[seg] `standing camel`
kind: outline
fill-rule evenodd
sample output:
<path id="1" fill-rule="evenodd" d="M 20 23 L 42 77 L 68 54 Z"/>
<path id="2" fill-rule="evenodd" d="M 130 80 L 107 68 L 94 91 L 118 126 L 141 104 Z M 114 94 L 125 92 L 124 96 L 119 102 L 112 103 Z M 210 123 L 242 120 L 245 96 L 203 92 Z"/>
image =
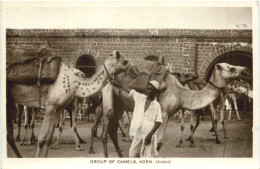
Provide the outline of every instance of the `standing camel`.
<path id="1" fill-rule="evenodd" d="M 220 143 L 217 132 L 214 128 L 214 119 L 213 117 L 216 113 L 213 103 L 210 103 L 209 106 L 206 107 L 202 109 L 197 110 L 193 110 L 189 111 L 190 113 L 191 118 L 190 121 L 190 128 L 191 132 L 190 136 L 186 139 L 186 141 L 190 141 L 190 146 L 193 147 L 194 147 L 194 138 L 193 138 L 195 131 L 199 125 L 200 120 L 200 116 L 203 114 L 207 114 L 210 116 L 212 123 L 213 126 L 211 130 L 210 131 L 215 132 L 216 140 L 216 144 L 220 144 Z M 196 91 L 199 91 L 203 89 L 207 84 L 205 80 L 200 78 L 198 80 L 189 82 L 188 85 L 189 89 Z M 179 147 L 183 147 L 183 143 L 184 125 L 184 116 L 182 112 L 181 117 L 181 122 L 182 120 L 181 129 L 181 137 L 178 145 L 176 146 Z"/>
<path id="2" fill-rule="evenodd" d="M 97 133 L 97 129 L 98 125 L 100 122 L 103 115 L 103 112 L 99 110 L 100 111 L 97 111 L 94 123 L 93 124 L 91 132 L 91 142 L 89 150 L 90 155 L 95 153 L 93 146 L 93 138 L 96 137 Z M 191 73 L 187 73 L 173 72 L 168 72 L 175 76 L 182 85 L 184 85 L 194 80 L 199 78 L 199 76 L 195 74 Z M 124 110 L 128 112 L 129 112 L 128 107 L 129 106 L 124 106 Z M 122 140 L 127 142 L 130 141 L 129 135 L 128 137 L 129 138 Z M 96 108 L 95 106 L 94 108 Z M 125 110 L 126 109 L 128 110 Z"/>
<path id="3" fill-rule="evenodd" d="M 178 109 L 183 108 L 193 110 L 200 109 L 205 107 L 215 100 L 219 95 L 223 87 L 230 81 L 236 78 L 240 78 L 249 74 L 247 68 L 239 66 L 234 66 L 224 63 L 215 64 L 215 68 L 209 82 L 203 90 L 199 91 L 192 91 L 187 89 L 182 86 L 174 76 L 168 73 L 166 75 L 163 82 L 167 85 L 167 88 L 159 93 L 158 98 L 159 103 L 161 104 L 163 120 L 163 124 L 160 126 L 158 134 L 158 144 L 157 148 L 159 151 L 162 145 L 164 132 L 167 124 L 170 117 L 176 113 Z M 107 102 L 103 102 L 103 110 L 104 114 L 103 121 L 103 126 L 102 141 L 103 141 L 105 157 L 108 157 L 107 148 L 107 133 L 109 134 L 111 139 L 114 144 L 117 151 L 120 157 L 122 157 L 118 143 L 117 136 L 116 132 L 118 127 L 118 121 L 123 113 L 123 105 L 127 106 L 129 109 L 133 109 L 134 105 L 133 100 L 129 97 L 127 93 L 112 85 L 108 83 L 102 90 L 103 101 L 104 99 Z M 126 85 L 130 84 L 134 80 L 128 76 L 125 76 L 123 73 L 118 76 L 118 80 Z M 138 60 L 132 60 L 135 66 L 140 69 L 152 63 L 148 61 Z M 217 121 L 217 117 L 214 113 L 214 126 L 216 129 Z M 110 121 L 113 119 L 113 122 Z"/>
<path id="4" fill-rule="evenodd" d="M 13 83 L 7 81 L 7 140 L 10 145 L 18 157 L 22 157 L 17 148 L 14 142 L 13 135 L 13 123 L 12 115 L 14 111 L 14 102 L 17 102 L 21 104 L 26 106 L 39 108 L 45 109 L 45 115 L 41 131 L 38 140 L 38 146 L 36 154 L 36 157 L 47 157 L 50 144 L 51 144 L 55 125 L 59 119 L 59 115 L 70 102 L 76 97 L 82 98 L 90 96 L 100 91 L 108 79 L 114 74 L 124 71 L 127 67 L 128 61 L 123 58 L 117 51 L 114 51 L 112 56 L 109 56 L 108 58 L 97 72 L 90 78 L 81 78 L 77 76 L 64 64 L 60 63 L 59 67 L 59 71 L 58 75 L 56 79 L 53 83 L 46 84 L 42 84 L 40 89 L 41 97 L 39 102 L 39 89 L 37 85 L 33 85 Z M 8 58 L 8 52 L 7 55 Z"/>

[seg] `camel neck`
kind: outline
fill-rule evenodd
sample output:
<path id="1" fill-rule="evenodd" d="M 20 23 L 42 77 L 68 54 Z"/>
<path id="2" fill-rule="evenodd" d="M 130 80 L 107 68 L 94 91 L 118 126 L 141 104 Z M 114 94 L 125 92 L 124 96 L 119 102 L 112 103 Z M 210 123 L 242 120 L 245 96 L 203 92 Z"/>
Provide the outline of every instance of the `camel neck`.
<path id="1" fill-rule="evenodd" d="M 203 90 L 197 91 L 192 91 L 183 87 L 179 87 L 180 101 L 181 107 L 187 109 L 193 110 L 200 109 L 205 107 L 215 100 L 219 95 L 221 91 L 213 87 L 208 84 Z"/>
<path id="2" fill-rule="evenodd" d="M 75 96 L 78 97 L 87 97 L 92 95 L 100 91 L 102 91 L 101 90 L 108 78 L 108 74 L 106 72 L 103 65 L 92 77 L 88 78 L 80 78 L 78 77 L 73 81 L 75 86 L 76 90 Z"/>

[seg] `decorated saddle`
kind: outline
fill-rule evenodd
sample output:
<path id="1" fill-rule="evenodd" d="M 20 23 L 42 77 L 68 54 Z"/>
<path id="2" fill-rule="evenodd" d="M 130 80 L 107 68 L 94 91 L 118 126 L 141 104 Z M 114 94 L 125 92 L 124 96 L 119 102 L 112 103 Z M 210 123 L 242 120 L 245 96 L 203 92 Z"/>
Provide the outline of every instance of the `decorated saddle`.
<path id="1" fill-rule="evenodd" d="M 61 62 L 61 58 L 49 47 L 47 46 L 43 46 L 45 47 L 42 47 L 37 51 L 30 50 L 12 49 L 7 52 L 7 80 L 8 82 L 28 84 L 45 83 L 50 83 L 57 79 L 59 68 L 59 63 Z"/>

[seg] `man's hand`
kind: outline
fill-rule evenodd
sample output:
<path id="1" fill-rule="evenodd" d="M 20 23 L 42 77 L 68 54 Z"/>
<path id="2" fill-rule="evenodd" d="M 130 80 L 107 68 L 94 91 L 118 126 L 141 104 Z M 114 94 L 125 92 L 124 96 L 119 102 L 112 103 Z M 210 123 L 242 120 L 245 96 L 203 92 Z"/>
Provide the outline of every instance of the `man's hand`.
<path id="1" fill-rule="evenodd" d="M 120 83 L 117 81 L 113 79 L 109 82 L 111 82 L 111 84 L 119 87 L 122 87 L 121 83 Z"/>
<path id="2" fill-rule="evenodd" d="M 151 144 L 152 135 L 150 135 L 148 134 L 145 139 L 145 140 L 144 144 L 147 145 Z"/>

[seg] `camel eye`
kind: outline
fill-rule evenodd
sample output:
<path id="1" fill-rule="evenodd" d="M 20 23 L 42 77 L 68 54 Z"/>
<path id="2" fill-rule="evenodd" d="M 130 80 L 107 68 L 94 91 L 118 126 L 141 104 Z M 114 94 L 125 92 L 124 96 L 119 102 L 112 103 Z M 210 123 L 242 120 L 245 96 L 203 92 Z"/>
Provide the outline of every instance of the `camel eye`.
<path id="1" fill-rule="evenodd" d="M 233 68 L 230 68 L 230 71 L 233 73 L 236 71 L 235 68 L 231 67 Z"/>

